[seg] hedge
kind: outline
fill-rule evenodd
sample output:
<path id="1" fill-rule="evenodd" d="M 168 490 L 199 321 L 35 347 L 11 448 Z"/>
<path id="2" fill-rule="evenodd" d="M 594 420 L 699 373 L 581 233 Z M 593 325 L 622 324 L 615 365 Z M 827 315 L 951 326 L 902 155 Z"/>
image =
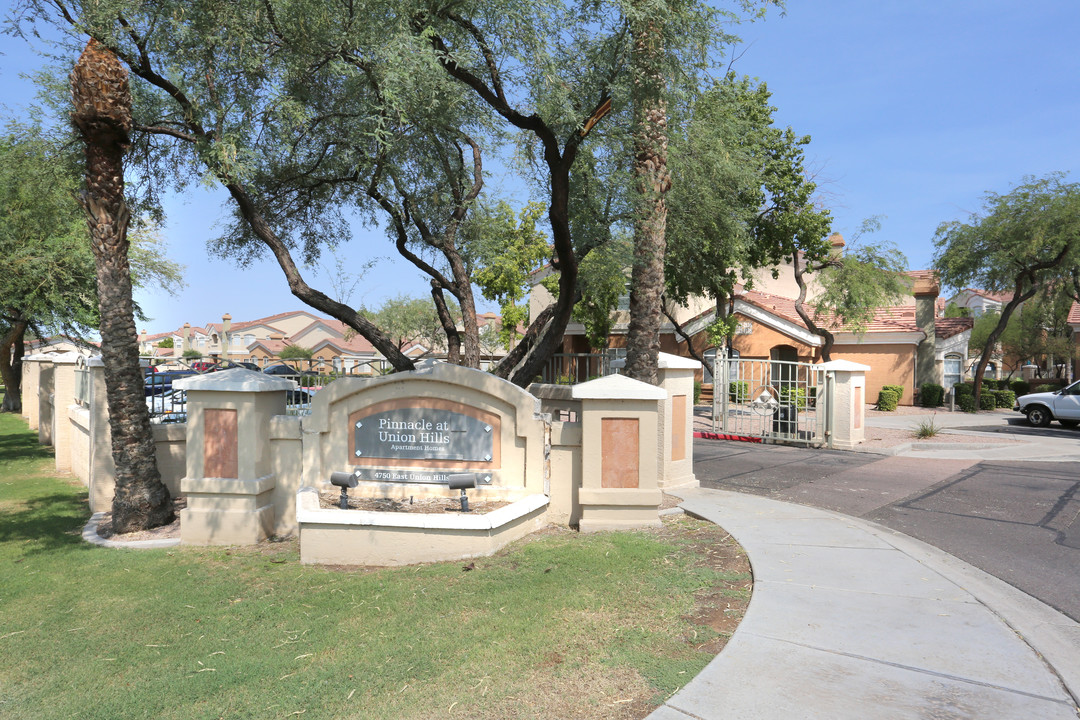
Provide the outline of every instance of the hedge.
<path id="1" fill-rule="evenodd" d="M 968 412 L 975 412 L 974 395 L 974 391 L 973 386 L 969 383 L 956 383 L 953 387 L 954 396 L 956 401 L 956 405 L 961 411 Z"/>
<path id="2" fill-rule="evenodd" d="M 899 396 L 895 391 L 887 387 L 883 387 L 879 394 L 877 405 L 877 409 L 883 411 L 894 411 L 897 407 Z"/>
<path id="3" fill-rule="evenodd" d="M 749 389 L 747 381 L 731 381 L 729 384 L 729 401 L 734 402 L 741 403 L 749 401 L 748 400 Z"/>
<path id="4" fill-rule="evenodd" d="M 799 411 L 805 411 L 807 404 L 807 392 L 805 387 L 799 387 L 781 386 L 779 393 L 779 401 L 781 405 L 795 405 Z"/>
<path id="5" fill-rule="evenodd" d="M 1009 389 L 1017 396 L 1022 396 L 1031 392 L 1031 387 L 1029 383 L 1022 379 L 1013 379 L 1009 385 Z"/>
<path id="6" fill-rule="evenodd" d="M 933 383 L 925 383 L 921 386 L 920 393 L 920 399 L 922 407 L 941 407 L 944 403 L 944 386 Z"/>
<path id="7" fill-rule="evenodd" d="M 980 393 L 979 406 L 981 410 L 995 410 L 998 406 L 998 402 L 997 397 L 998 391 L 994 390 L 984 390 Z"/>
<path id="8" fill-rule="evenodd" d="M 997 407 L 1000 408 L 1012 409 L 1015 405 L 1016 401 L 1016 394 L 1011 390 L 1004 389 L 997 392 Z"/>

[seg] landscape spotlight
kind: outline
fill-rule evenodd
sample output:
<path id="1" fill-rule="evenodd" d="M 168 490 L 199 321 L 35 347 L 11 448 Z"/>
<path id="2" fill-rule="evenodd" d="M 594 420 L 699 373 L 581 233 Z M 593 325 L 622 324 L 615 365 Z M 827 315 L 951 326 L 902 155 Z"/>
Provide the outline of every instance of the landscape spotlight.
<path id="1" fill-rule="evenodd" d="M 357 477 L 358 473 L 332 472 L 330 478 L 331 484 L 341 488 L 339 504 L 340 509 L 348 509 L 348 500 L 347 489 L 357 487 L 358 483 Z"/>
<path id="2" fill-rule="evenodd" d="M 460 474 L 450 474 L 448 477 L 448 485 L 451 490 L 457 489 L 461 490 L 460 498 L 461 512 L 469 512 L 470 510 L 466 493 L 466 488 L 476 488 L 476 473 L 462 473 Z"/>

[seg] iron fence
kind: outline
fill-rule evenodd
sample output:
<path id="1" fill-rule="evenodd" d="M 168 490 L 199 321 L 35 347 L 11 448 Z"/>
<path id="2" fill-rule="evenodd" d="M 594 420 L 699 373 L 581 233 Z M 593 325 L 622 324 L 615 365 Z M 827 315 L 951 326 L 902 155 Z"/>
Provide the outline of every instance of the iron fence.
<path id="1" fill-rule="evenodd" d="M 825 444 L 827 440 L 830 394 L 825 372 L 820 365 L 787 361 L 726 358 L 721 352 L 714 361 L 713 377 L 719 379 L 713 390 L 713 431 L 739 437 L 749 437 L 816 446 Z"/>

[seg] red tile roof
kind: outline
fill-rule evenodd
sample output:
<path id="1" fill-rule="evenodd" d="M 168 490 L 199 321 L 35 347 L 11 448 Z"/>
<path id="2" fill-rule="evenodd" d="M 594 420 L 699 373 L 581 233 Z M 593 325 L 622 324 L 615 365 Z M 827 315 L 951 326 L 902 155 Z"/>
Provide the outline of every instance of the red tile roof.
<path id="1" fill-rule="evenodd" d="M 1080 324 L 1080 303 L 1074 302 L 1070 308 L 1067 319 L 1068 324 Z"/>
<path id="2" fill-rule="evenodd" d="M 956 317 L 952 318 L 936 317 L 935 322 L 936 338 L 947 339 L 972 328 L 974 323 L 974 318 L 970 317 Z"/>
<path id="3" fill-rule="evenodd" d="M 919 331 L 915 318 L 915 305 L 879 308 L 866 327 L 866 333 L 901 332 L 914 332 Z M 755 291 L 743 290 L 737 294 L 737 297 L 788 321 L 805 326 L 795 309 L 795 301 L 788 298 Z M 828 315 L 817 317 L 812 308 L 806 307 L 807 312 L 816 322 L 820 319 L 825 327 L 833 331 L 846 331 L 844 325 Z"/>

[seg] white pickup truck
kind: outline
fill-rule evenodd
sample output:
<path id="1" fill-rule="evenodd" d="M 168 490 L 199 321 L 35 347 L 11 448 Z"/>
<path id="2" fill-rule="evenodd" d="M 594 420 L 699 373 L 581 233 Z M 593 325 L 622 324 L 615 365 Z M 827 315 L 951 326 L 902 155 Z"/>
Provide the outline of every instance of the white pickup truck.
<path id="1" fill-rule="evenodd" d="M 1080 426 L 1080 380 L 1058 391 L 1028 394 L 1018 397 L 1014 410 L 1025 414 L 1029 423 L 1036 427 L 1047 427 L 1052 420 L 1057 420 L 1063 427 L 1072 428 Z"/>

